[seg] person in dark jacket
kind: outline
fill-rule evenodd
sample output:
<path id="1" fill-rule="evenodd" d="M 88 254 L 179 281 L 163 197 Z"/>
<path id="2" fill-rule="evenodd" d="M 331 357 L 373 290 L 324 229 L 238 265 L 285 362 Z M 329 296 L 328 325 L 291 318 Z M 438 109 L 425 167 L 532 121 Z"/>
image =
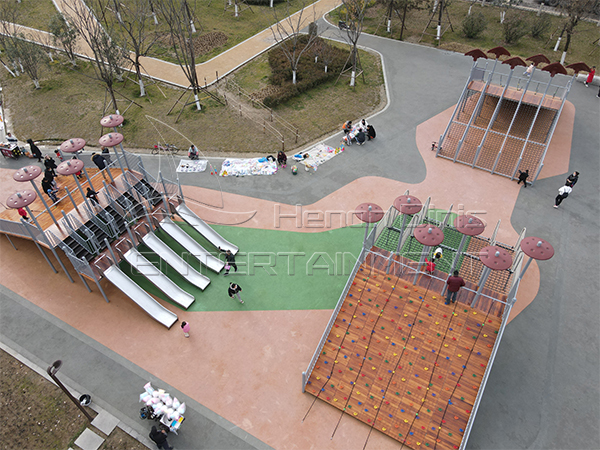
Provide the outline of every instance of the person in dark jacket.
<path id="1" fill-rule="evenodd" d="M 287 163 L 287 156 L 284 152 L 280 150 L 277 154 L 277 160 L 278 164 L 284 168 L 286 167 Z"/>
<path id="2" fill-rule="evenodd" d="M 58 201 L 58 197 L 56 196 L 56 192 L 58 192 L 58 188 L 57 190 L 53 185 L 52 182 L 53 181 L 46 178 L 44 178 L 41 183 L 42 188 L 43 192 L 47 194 L 54 204 Z"/>
<path id="3" fill-rule="evenodd" d="M 42 158 L 42 154 L 39 148 L 37 147 L 32 139 L 27 139 L 27 143 L 29 144 L 30 148 L 30 150 L 33 156 L 38 159 L 38 162 L 41 162 Z"/>
<path id="4" fill-rule="evenodd" d="M 523 183 L 525 188 L 527 187 L 527 183 L 526 181 L 529 176 L 529 172 L 528 169 L 524 171 L 524 172 L 519 170 L 519 175 L 518 179 L 517 184 Z"/>
<path id="5" fill-rule="evenodd" d="M 578 180 L 579 172 L 576 171 L 572 173 L 574 174 L 569 175 L 566 181 L 565 185 L 570 187 L 573 188 L 577 182 Z"/>
<path id="6" fill-rule="evenodd" d="M 447 279 L 447 289 L 446 300 L 445 304 L 449 305 L 451 299 L 453 304 L 456 300 L 457 294 L 461 287 L 465 286 L 464 279 L 459 276 L 459 271 L 455 270 L 452 276 Z"/>
<path id="7" fill-rule="evenodd" d="M 96 205 L 99 206 L 99 202 L 97 196 L 97 192 L 88 187 L 87 189 L 86 196 L 91 201 Z"/>
<path id="8" fill-rule="evenodd" d="M 55 160 L 50 156 L 46 155 L 44 159 L 44 165 L 47 171 L 49 168 L 52 172 L 53 177 L 57 177 L 55 170 L 57 167 Z"/>
<path id="9" fill-rule="evenodd" d="M 100 154 L 94 152 L 91 156 L 92 162 L 97 166 L 99 170 L 102 170 L 106 168 L 106 161 L 104 157 Z"/>
<path id="10" fill-rule="evenodd" d="M 245 302 L 241 299 L 240 292 L 243 290 L 240 286 L 235 283 L 230 283 L 228 290 L 228 295 L 229 293 L 230 298 L 234 298 L 234 296 L 237 296 L 238 300 L 243 304 Z"/>
<path id="11" fill-rule="evenodd" d="M 366 139 L 366 135 L 364 132 L 360 131 L 358 131 L 355 136 L 355 138 L 357 142 L 358 145 L 362 145 L 365 143 Z"/>
<path id="12" fill-rule="evenodd" d="M 370 140 L 375 139 L 376 135 L 376 134 L 375 130 L 373 126 L 369 124 L 367 127 L 367 139 Z"/>
<path id="13" fill-rule="evenodd" d="M 167 434 L 166 430 L 162 429 L 160 431 L 153 425 L 149 436 L 152 441 L 156 443 L 158 449 L 172 450 L 167 441 Z"/>
<path id="14" fill-rule="evenodd" d="M 225 253 L 226 265 L 226 271 L 224 275 L 225 276 L 229 275 L 229 272 L 232 266 L 234 269 L 236 273 L 237 271 L 237 266 L 235 262 L 235 255 L 229 249 L 225 250 L 219 247 L 219 251 L 223 253 Z"/>

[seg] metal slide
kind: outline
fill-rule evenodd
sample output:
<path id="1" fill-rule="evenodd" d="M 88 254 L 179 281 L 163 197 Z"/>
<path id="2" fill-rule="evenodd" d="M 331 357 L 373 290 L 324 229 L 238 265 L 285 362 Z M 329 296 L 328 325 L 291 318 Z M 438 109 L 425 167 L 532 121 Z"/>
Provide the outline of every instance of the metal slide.
<path id="1" fill-rule="evenodd" d="M 157 321 L 169 329 L 178 319 L 177 315 L 165 308 L 160 304 L 115 265 L 113 265 L 104 272 L 104 276 L 139 306 L 148 314 Z"/>
<path id="2" fill-rule="evenodd" d="M 234 255 L 238 252 L 239 248 L 226 240 L 215 231 L 194 213 L 183 203 L 176 207 L 177 214 L 182 218 L 212 244 L 217 248 L 220 248 L 224 250 L 230 250 Z"/>
<path id="3" fill-rule="evenodd" d="M 187 250 L 191 254 L 193 255 L 204 265 L 218 274 L 223 268 L 225 263 L 212 255 L 188 234 L 172 221 L 168 218 L 164 218 L 159 224 L 162 230 L 168 234 Z"/>
<path id="4" fill-rule="evenodd" d="M 210 279 L 200 273 L 179 256 L 179 255 L 153 233 L 148 233 L 143 238 L 143 243 L 156 253 L 189 282 L 194 285 L 203 290 L 209 285 Z"/>
<path id="5" fill-rule="evenodd" d="M 134 248 L 131 249 L 125 253 L 124 257 L 127 262 L 134 267 L 151 282 L 171 299 L 180 305 L 187 309 L 195 300 L 193 296 L 182 289 L 171 280 L 139 252 Z"/>

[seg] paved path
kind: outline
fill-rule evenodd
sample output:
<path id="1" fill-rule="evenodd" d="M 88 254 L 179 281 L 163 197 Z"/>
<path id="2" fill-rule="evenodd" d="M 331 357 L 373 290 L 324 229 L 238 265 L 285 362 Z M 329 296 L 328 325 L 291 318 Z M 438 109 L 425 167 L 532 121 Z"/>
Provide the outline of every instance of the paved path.
<path id="1" fill-rule="evenodd" d="M 598 218 L 600 113 L 595 92 L 576 82 L 568 99 L 574 106 L 561 120 L 556 156 L 533 188 L 519 189 L 509 180 L 433 158 L 427 147 L 446 122 L 440 118 L 456 102 L 471 63 L 461 55 L 363 35 L 360 44 L 377 49 L 383 56 L 391 105 L 371 120 L 379 131 L 377 140 L 362 147 L 353 147 L 312 174 L 302 173 L 294 178 L 287 171 L 272 177 L 218 178 L 206 174 L 182 178 L 187 195 L 219 202 L 218 179 L 227 211 L 245 211 L 256 207 L 260 213 L 250 226 L 273 228 L 273 204 L 304 204 L 306 209 L 351 208 L 365 198 L 386 206 L 406 188 L 423 199 L 430 195 L 439 208 L 463 202 L 467 209 L 486 209 L 493 219 L 503 218 L 501 228 L 507 241 L 525 226 L 529 235 L 544 237 L 556 247 L 556 257 L 539 265 L 539 291 L 533 300 L 508 326 L 469 441 L 469 448 L 594 448 L 598 440 L 599 395 L 598 276 Z M 97 292 L 88 295 L 80 282 L 61 288 L 65 275 L 52 275 L 27 243 L 17 243 L 26 251 L 14 252 L 3 239 L 1 284 L 12 288 L 0 290 L 2 341 L 15 347 L 44 366 L 59 356 L 82 364 L 61 369 L 74 383 L 95 394 L 95 399 L 131 427 L 143 431 L 146 424 L 137 420 L 137 394 L 147 378 L 195 400 L 186 429 L 173 442 L 176 448 L 263 448 L 265 444 L 277 448 L 363 448 L 366 426 L 346 420 L 332 441 L 329 437 L 338 416 L 319 402 L 305 423 L 299 421 L 311 400 L 299 394 L 300 375 L 329 316 L 327 311 L 248 314 L 216 314 L 190 316 L 202 331 L 199 340 L 179 354 L 170 350 L 181 346 L 175 329 L 168 333 L 153 325 L 134 307 L 116 297 L 106 306 Z M 557 189 L 572 170 L 581 171 L 579 185 L 558 211 L 551 207 Z M 279 378 L 267 378 L 278 395 L 270 396 L 260 383 L 268 376 L 260 371 L 265 358 L 279 370 Z M 367 448 L 398 448 L 396 443 L 374 435 Z M 283 362 L 277 356 L 286 345 L 299 347 L 296 355 Z M 31 285 L 31 272 L 45 283 L 43 293 Z M 160 160 L 148 156 L 144 161 L 148 168 L 157 168 Z M 295 335 L 285 335 L 281 322 L 295 330 Z M 238 348 L 235 341 L 250 341 L 254 346 Z M 480 192 L 473 189 L 479 179 L 486 182 Z M 226 388 L 237 397 L 220 395 Z M 3 168 L 19 162 L 2 161 Z M 168 166 L 163 159 L 160 166 L 164 172 Z M 338 143 L 339 135 L 326 142 Z"/>

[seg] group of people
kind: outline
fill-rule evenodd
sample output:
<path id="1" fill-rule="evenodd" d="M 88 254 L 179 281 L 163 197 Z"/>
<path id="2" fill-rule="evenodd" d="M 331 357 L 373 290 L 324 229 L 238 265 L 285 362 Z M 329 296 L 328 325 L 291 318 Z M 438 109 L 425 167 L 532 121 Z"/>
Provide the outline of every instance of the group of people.
<path id="1" fill-rule="evenodd" d="M 344 143 L 351 144 L 355 142 L 359 145 L 363 145 L 367 141 L 369 141 L 376 138 L 376 132 L 374 128 L 371 124 L 368 124 L 366 120 L 362 119 L 357 125 L 353 125 L 351 119 L 343 124 L 342 129 L 345 135 L 342 139 Z"/>
<path id="2" fill-rule="evenodd" d="M 558 194 L 555 198 L 554 208 L 558 208 L 562 201 L 568 197 L 572 192 L 574 187 L 578 180 L 579 176 L 579 172 L 575 171 L 570 175 L 566 178 L 565 185 L 558 189 Z"/>

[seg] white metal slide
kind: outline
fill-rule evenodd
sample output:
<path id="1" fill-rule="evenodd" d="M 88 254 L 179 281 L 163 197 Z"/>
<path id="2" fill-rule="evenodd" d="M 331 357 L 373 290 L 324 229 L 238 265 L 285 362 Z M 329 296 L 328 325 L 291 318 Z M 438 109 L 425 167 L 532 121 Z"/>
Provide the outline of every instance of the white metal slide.
<path id="1" fill-rule="evenodd" d="M 195 300 L 193 296 L 182 289 L 164 274 L 146 258 L 133 247 L 125 253 L 124 257 L 130 265 L 134 267 L 151 282 L 175 302 L 187 309 Z"/>
<path id="2" fill-rule="evenodd" d="M 206 250 L 196 241 L 176 224 L 167 217 L 160 222 L 160 227 L 181 245 L 191 254 L 193 255 L 204 265 L 218 274 L 223 268 L 225 263 L 212 255 Z"/>
<path id="3" fill-rule="evenodd" d="M 163 325 L 169 328 L 178 320 L 177 315 L 165 308 L 160 304 L 115 265 L 113 265 L 104 272 L 105 277 L 132 300 L 154 319 Z"/>
<path id="4" fill-rule="evenodd" d="M 176 210 L 179 216 L 195 229 L 206 239 L 217 248 L 220 248 L 224 250 L 230 250 L 234 255 L 239 251 L 238 247 L 226 240 L 201 219 L 183 203 L 176 207 Z"/>
<path id="5" fill-rule="evenodd" d="M 179 256 L 179 255 L 153 233 L 152 232 L 147 234 L 143 238 L 143 242 L 153 251 L 163 259 L 175 270 L 189 282 L 195 286 L 203 290 L 210 284 L 210 279 L 200 273 Z"/>

